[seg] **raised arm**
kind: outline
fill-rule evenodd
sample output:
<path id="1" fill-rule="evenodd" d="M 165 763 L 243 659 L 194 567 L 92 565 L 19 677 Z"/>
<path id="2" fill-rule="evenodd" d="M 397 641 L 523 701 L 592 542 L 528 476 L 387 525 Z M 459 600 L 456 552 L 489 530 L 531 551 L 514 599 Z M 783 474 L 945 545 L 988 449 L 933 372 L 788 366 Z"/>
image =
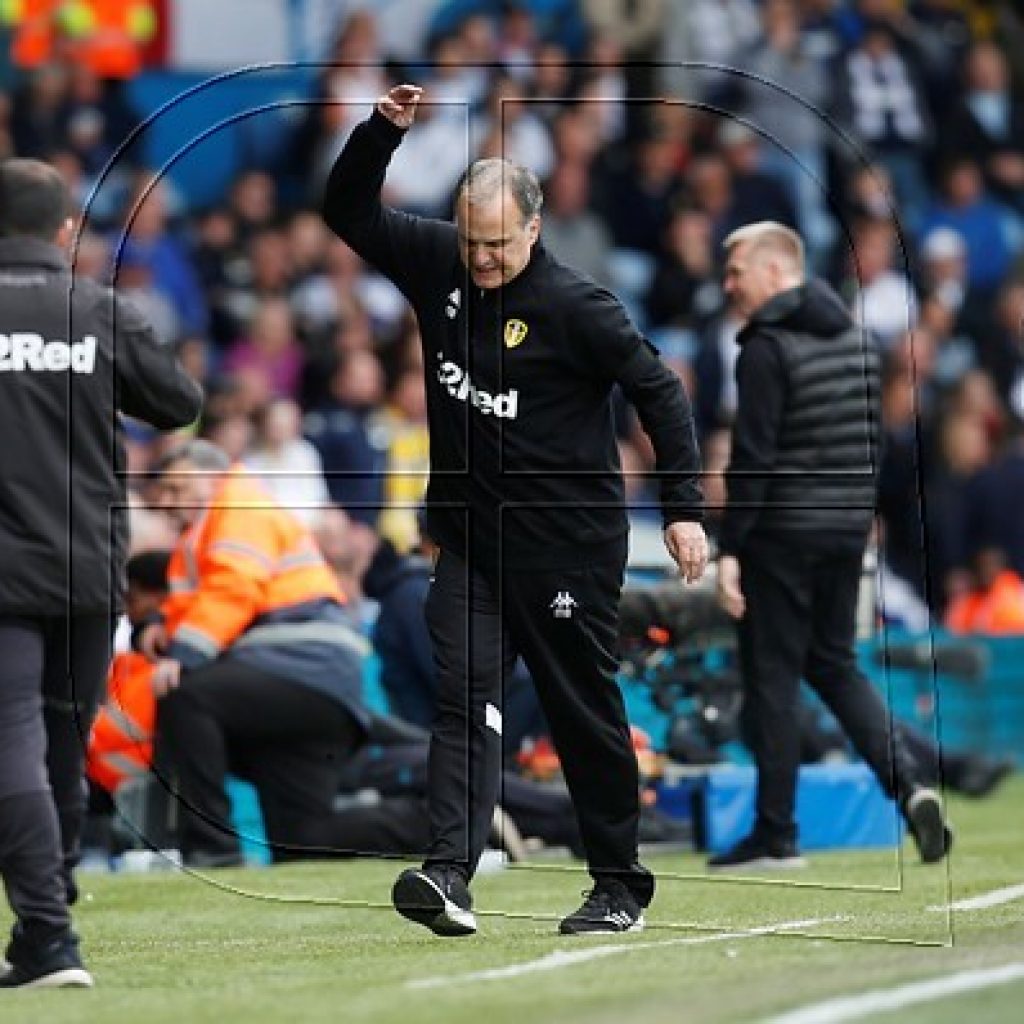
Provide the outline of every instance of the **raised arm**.
<path id="1" fill-rule="evenodd" d="M 399 85 L 380 98 L 371 117 L 355 127 L 332 168 L 324 192 L 321 213 L 327 225 L 355 251 L 393 281 L 408 297 L 422 284 L 424 273 L 430 270 L 447 270 L 446 261 L 457 254 L 455 226 L 441 221 L 417 217 L 385 206 L 381 201 L 381 193 L 391 156 L 413 122 L 423 91 L 415 85 Z"/>

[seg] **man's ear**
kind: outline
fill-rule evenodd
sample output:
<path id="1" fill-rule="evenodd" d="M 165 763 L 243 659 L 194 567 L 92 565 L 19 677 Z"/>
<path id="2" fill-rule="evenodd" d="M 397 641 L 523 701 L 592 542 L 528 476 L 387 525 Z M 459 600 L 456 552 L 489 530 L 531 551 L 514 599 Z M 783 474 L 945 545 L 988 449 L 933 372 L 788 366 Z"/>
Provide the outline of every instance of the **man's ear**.
<path id="1" fill-rule="evenodd" d="M 75 222 L 73 218 L 69 216 L 58 230 L 56 238 L 56 243 L 59 248 L 69 252 L 75 237 Z"/>
<path id="2" fill-rule="evenodd" d="M 534 244 L 537 240 L 540 234 L 542 219 L 541 214 L 536 214 L 531 220 L 530 224 L 528 226 L 530 245 Z"/>

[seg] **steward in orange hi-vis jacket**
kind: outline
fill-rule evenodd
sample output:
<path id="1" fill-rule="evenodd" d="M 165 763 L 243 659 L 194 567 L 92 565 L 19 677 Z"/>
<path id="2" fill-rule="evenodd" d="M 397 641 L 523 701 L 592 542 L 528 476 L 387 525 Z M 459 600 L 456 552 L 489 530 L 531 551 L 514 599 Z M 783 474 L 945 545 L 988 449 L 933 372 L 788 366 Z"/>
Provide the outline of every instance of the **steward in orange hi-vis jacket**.
<path id="1" fill-rule="evenodd" d="M 327 852 L 324 837 L 343 760 L 362 743 L 369 720 L 361 698 L 361 661 L 367 645 L 348 621 L 339 587 L 309 531 L 293 514 L 277 505 L 256 478 L 206 441 L 191 441 L 168 453 L 158 465 L 160 504 L 184 529 L 168 568 L 169 593 L 160 620 L 136 630 L 136 646 L 154 661 L 151 686 L 158 699 L 155 763 L 176 778 L 180 798 L 180 841 L 186 861 L 200 866 L 240 862 L 238 838 L 231 831 L 224 779 L 229 770 L 251 780 L 258 791 L 267 832 L 275 858 Z"/>
<path id="2" fill-rule="evenodd" d="M 156 700 L 151 687 L 153 663 L 141 654 L 129 652 L 114 656 L 108 675 L 106 699 L 99 709 L 90 734 L 86 764 L 88 778 L 112 795 L 122 783 L 145 775 L 151 767 L 156 714 Z"/>

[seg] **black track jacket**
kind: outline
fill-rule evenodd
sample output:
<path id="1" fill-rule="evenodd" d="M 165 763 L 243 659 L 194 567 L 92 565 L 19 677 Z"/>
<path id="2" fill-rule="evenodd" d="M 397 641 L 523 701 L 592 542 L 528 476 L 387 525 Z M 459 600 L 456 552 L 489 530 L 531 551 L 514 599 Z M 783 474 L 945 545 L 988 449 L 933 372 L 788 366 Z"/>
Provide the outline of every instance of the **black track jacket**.
<path id="1" fill-rule="evenodd" d="M 428 531 L 441 546 L 495 563 L 500 554 L 508 568 L 566 568 L 621 556 L 628 527 L 610 397 L 616 382 L 635 407 L 656 453 L 664 521 L 700 520 L 699 461 L 689 401 L 680 382 L 632 325 L 619 302 L 609 292 L 553 259 L 538 242 L 524 271 L 505 286 L 487 291 L 474 286 L 459 256 L 456 227 L 452 223 L 416 217 L 383 206 L 380 195 L 390 157 L 405 133 L 377 112 L 355 128 L 333 168 L 326 187 L 322 213 L 330 228 L 396 284 L 415 309 L 423 341 L 431 446 L 431 477 L 428 493 Z"/>
<path id="2" fill-rule="evenodd" d="M 0 243 L 0 614 L 39 616 L 106 613 L 119 603 L 127 529 L 122 432 L 117 410 L 165 429 L 187 425 L 199 414 L 203 392 L 155 337 L 138 312 L 107 288 L 73 276 L 62 252 L 54 246 L 32 238 L 1 238 Z"/>

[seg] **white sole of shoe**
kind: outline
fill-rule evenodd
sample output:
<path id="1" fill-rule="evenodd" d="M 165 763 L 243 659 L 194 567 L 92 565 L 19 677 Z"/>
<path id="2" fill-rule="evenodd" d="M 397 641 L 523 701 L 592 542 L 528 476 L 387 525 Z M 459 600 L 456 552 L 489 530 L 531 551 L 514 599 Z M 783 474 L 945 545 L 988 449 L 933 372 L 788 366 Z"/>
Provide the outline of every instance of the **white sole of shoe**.
<path id="1" fill-rule="evenodd" d="M 455 937 L 475 934 L 478 928 L 473 912 L 460 907 L 449 899 L 430 877 L 420 872 L 405 872 L 397 879 L 392 890 L 392 902 L 398 913 L 410 920 L 426 927 L 439 936 Z"/>
<path id="2" fill-rule="evenodd" d="M 69 968 L 49 974 L 16 987 L 20 989 L 69 988 L 73 987 L 90 988 L 95 985 L 91 974 L 83 968 Z"/>

